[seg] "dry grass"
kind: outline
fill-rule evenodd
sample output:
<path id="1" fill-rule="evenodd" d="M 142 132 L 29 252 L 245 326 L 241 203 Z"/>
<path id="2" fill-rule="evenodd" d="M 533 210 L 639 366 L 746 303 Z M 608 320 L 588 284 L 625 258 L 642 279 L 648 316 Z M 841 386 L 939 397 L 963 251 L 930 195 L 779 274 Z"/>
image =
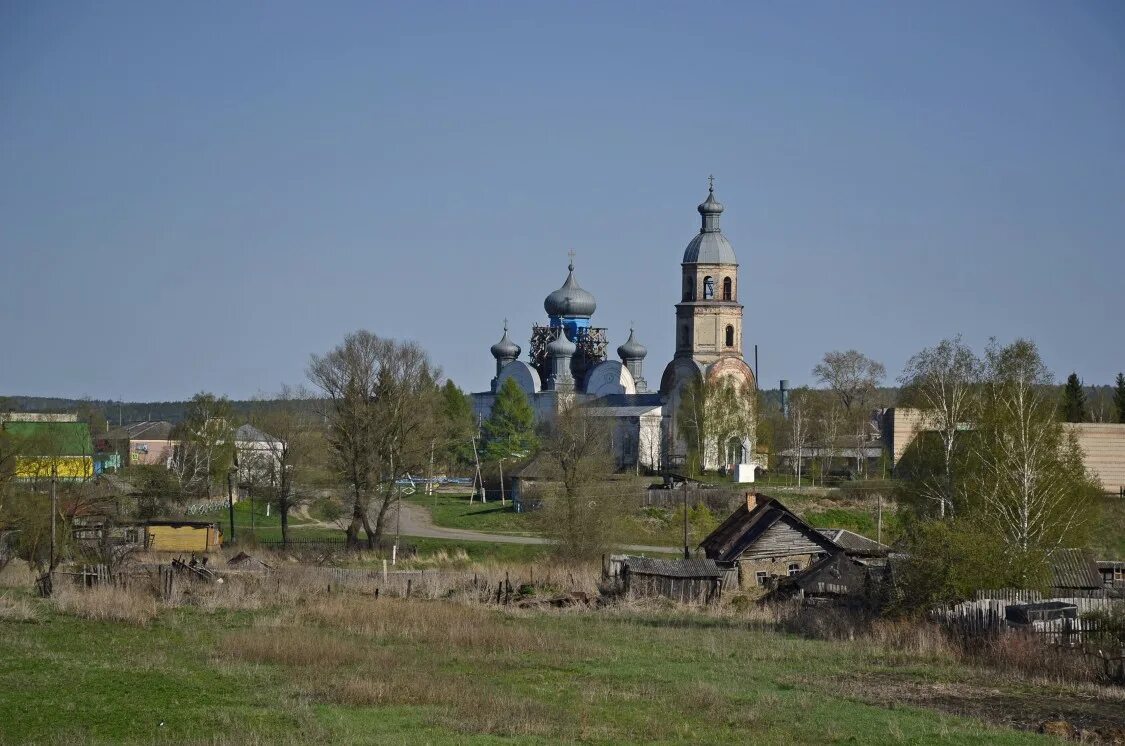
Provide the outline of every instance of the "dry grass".
<path id="1" fill-rule="evenodd" d="M 0 587 L 15 588 L 25 588 L 32 587 L 38 577 L 38 573 L 27 563 L 21 560 L 12 560 L 0 570 Z"/>
<path id="2" fill-rule="evenodd" d="M 39 621 L 37 606 L 30 600 L 23 598 L 15 598 L 0 594 L 0 621 L 17 622 L 35 622 Z"/>
<path id="3" fill-rule="evenodd" d="M 113 621 L 140 626 L 145 626 L 158 616 L 158 608 L 156 600 L 150 592 L 134 588 L 125 589 L 111 586 L 101 586 L 87 589 L 68 584 L 57 584 L 50 600 L 60 612 L 90 620 Z"/>

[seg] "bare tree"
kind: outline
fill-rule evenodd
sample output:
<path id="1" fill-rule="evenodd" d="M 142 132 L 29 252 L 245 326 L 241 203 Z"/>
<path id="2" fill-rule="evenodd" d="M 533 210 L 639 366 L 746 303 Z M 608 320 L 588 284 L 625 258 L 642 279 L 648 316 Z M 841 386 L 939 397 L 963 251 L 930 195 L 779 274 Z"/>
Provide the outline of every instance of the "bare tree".
<path id="1" fill-rule="evenodd" d="M 337 470 L 352 491 L 352 515 L 346 531 L 348 547 L 357 547 L 359 531 L 364 530 L 369 548 L 374 548 L 383 535 L 388 511 L 397 498 L 394 482 L 399 474 L 411 471 L 421 473 L 429 459 L 431 445 L 437 436 L 439 402 L 436 385 L 437 373 L 420 347 L 413 343 L 384 339 L 362 330 L 348 335 L 342 344 L 323 356 L 313 355 L 307 375 L 327 396 L 328 441 Z M 375 524 L 371 524 L 369 514 L 376 496 L 378 500 Z"/>
<path id="2" fill-rule="evenodd" d="M 316 422 L 316 414 L 311 396 L 303 390 L 285 386 L 274 399 L 255 412 L 251 419 L 252 423 L 268 437 L 263 443 L 266 467 L 252 469 L 249 473 L 257 483 L 258 489 L 265 491 L 276 505 L 280 519 L 283 545 L 289 543 L 289 515 L 310 496 L 298 488 L 303 469 L 313 465 L 312 461 L 321 432 Z"/>
<path id="3" fill-rule="evenodd" d="M 561 489 L 544 497 L 544 509 L 540 515 L 543 527 L 547 534 L 556 540 L 558 553 L 568 559 L 588 559 L 598 556 L 611 545 L 623 510 L 624 497 L 619 490 L 606 481 L 614 467 L 611 443 L 611 427 L 605 418 L 591 416 L 580 406 L 572 405 L 559 412 L 542 442 L 541 456 L 561 484 Z"/>
<path id="4" fill-rule="evenodd" d="M 853 407 L 861 413 L 875 393 L 876 388 L 886 375 L 885 367 L 856 350 L 827 352 L 824 356 L 823 361 L 814 367 L 813 373 L 817 380 L 826 385 L 837 395 L 849 414 L 853 414 Z"/>
<path id="5" fill-rule="evenodd" d="M 955 449 L 963 433 L 968 430 L 978 413 L 980 382 L 982 366 L 980 361 L 968 346 L 962 342 L 961 335 L 942 341 L 934 347 L 925 349 L 910 358 L 899 380 L 903 388 L 900 400 L 922 410 L 928 429 L 936 430 L 942 446 L 942 472 L 934 478 L 922 480 L 918 485 L 921 496 L 937 504 L 939 517 L 944 518 L 953 513 L 956 493 L 955 467 Z"/>
<path id="6" fill-rule="evenodd" d="M 234 463 L 234 438 L 231 420 L 231 406 L 228 398 L 200 391 L 187 405 L 184 421 L 176 428 L 178 444 L 174 450 L 170 464 L 170 470 L 175 477 L 180 493 L 184 495 L 210 494 L 212 485 L 223 480 Z"/>
<path id="7" fill-rule="evenodd" d="M 804 388 L 798 388 L 790 392 L 788 430 L 788 443 L 795 456 L 793 460 L 794 471 L 797 478 L 797 486 L 801 487 L 802 477 L 802 466 L 805 450 L 809 448 L 812 437 L 812 419 L 810 415 L 811 405 L 811 394 L 809 390 Z"/>

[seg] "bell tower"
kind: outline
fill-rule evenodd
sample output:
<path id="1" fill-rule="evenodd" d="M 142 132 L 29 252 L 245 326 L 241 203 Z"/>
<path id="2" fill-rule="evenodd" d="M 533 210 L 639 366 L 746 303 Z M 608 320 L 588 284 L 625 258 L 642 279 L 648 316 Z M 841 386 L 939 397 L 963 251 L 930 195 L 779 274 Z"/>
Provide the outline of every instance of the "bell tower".
<path id="1" fill-rule="evenodd" d="M 713 177 L 709 177 L 709 195 L 697 209 L 701 217 L 701 230 L 686 247 L 682 263 L 682 297 L 676 308 L 676 358 L 689 358 L 706 367 L 725 358 L 743 359 L 742 340 L 743 307 L 739 302 L 738 262 L 730 243 L 720 230 L 720 218 L 725 207 L 714 197 Z"/>

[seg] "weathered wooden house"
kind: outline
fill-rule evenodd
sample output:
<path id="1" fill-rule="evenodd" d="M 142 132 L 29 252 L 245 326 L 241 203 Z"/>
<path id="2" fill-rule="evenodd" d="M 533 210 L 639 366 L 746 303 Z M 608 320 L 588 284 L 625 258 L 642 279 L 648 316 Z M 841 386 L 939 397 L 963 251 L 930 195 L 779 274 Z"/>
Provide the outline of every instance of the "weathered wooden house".
<path id="1" fill-rule="evenodd" d="M 848 529 L 834 528 L 820 528 L 819 531 L 842 549 L 850 557 L 867 561 L 885 559 L 890 551 L 890 547 Z"/>
<path id="2" fill-rule="evenodd" d="M 825 535 L 808 524 L 778 501 L 763 494 L 747 493 L 745 502 L 700 544 L 707 558 L 716 562 L 719 566 L 737 568 L 738 584 L 742 589 L 773 588 L 781 578 L 796 576 L 815 562 L 830 555 L 844 551 Z"/>
<path id="3" fill-rule="evenodd" d="M 1105 590 L 1104 580 L 1093 557 L 1081 549 L 1056 549 L 1048 555 L 1047 560 L 1051 575 L 1052 591 L 1055 597 L 1102 595 Z"/>
<path id="4" fill-rule="evenodd" d="M 721 598 L 725 578 L 732 574 L 710 559 L 665 560 L 631 556 L 624 559 L 621 571 L 623 589 L 627 595 L 634 597 L 662 596 L 681 602 L 696 602 L 713 603 Z"/>
<path id="5" fill-rule="evenodd" d="M 880 569 L 871 567 L 841 551 L 822 558 L 797 575 L 780 579 L 776 588 L 765 596 L 763 601 L 801 600 L 810 603 L 820 603 L 860 605 L 873 600 L 877 594 Z"/>

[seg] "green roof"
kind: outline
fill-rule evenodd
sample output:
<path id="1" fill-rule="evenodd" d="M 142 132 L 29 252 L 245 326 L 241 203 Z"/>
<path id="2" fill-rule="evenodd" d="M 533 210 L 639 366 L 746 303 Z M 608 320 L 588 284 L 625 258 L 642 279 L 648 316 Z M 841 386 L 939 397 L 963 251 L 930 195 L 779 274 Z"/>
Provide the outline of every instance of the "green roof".
<path id="1" fill-rule="evenodd" d="M 82 422 L 5 422 L 2 428 L 14 437 L 26 443 L 25 456 L 77 456 L 90 455 L 94 452 L 92 442 L 87 424 Z"/>

